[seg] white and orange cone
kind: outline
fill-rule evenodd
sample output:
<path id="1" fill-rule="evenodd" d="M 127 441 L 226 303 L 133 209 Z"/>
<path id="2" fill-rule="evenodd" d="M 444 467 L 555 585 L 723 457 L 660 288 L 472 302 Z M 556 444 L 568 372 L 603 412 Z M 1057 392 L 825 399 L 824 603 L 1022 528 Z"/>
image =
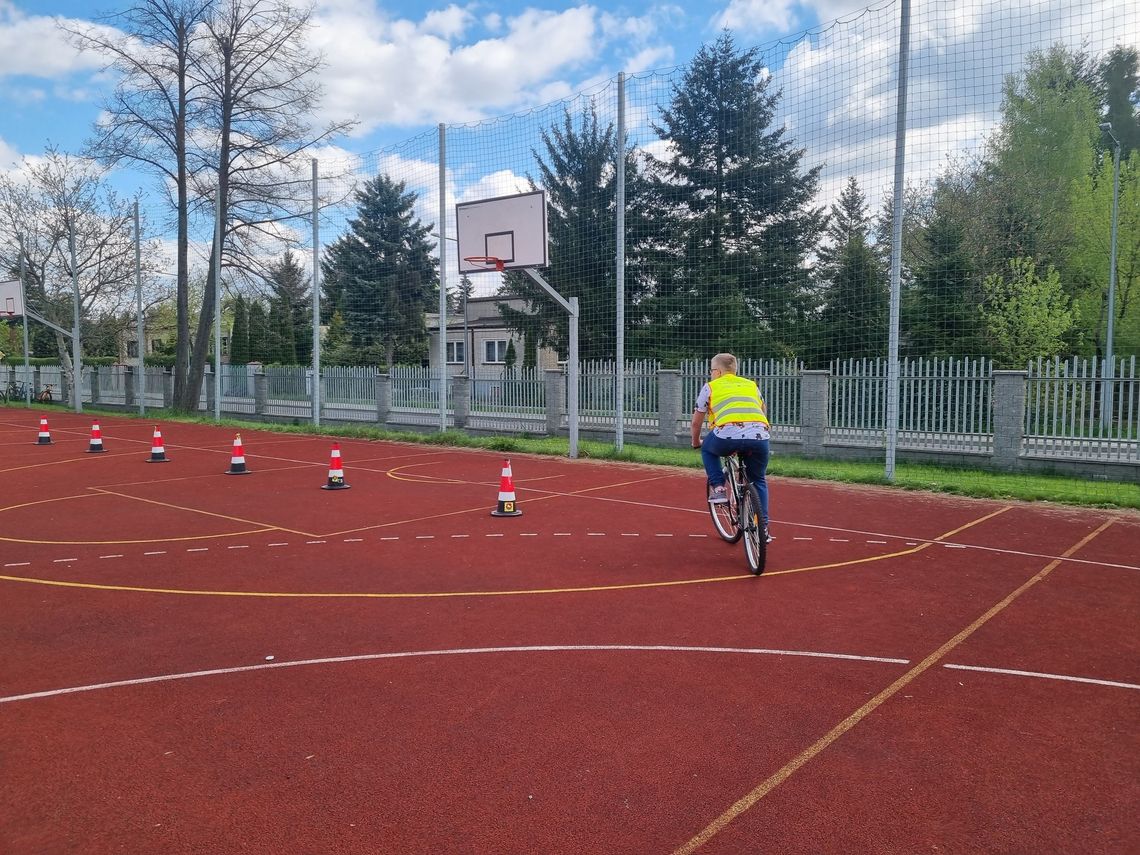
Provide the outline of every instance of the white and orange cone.
<path id="1" fill-rule="evenodd" d="M 350 485 L 345 482 L 340 447 L 338 442 L 334 442 L 332 448 L 327 483 L 320 489 L 333 490 L 349 489 Z"/>
<path id="2" fill-rule="evenodd" d="M 48 421 L 46 417 L 41 417 L 37 442 L 36 445 L 48 445 L 53 444 L 48 424 Z"/>
<path id="3" fill-rule="evenodd" d="M 510 461 L 508 459 L 503 462 L 497 506 L 491 512 L 491 516 L 502 517 L 512 517 L 521 516 L 522 512 L 518 509 L 513 482 L 513 478 Z"/>
<path id="4" fill-rule="evenodd" d="M 169 459 L 166 457 L 161 430 L 158 426 L 155 426 L 153 435 L 151 453 L 150 458 L 145 462 L 152 463 L 169 462 Z"/>
<path id="5" fill-rule="evenodd" d="M 87 453 L 101 453 L 105 451 L 103 444 L 99 422 L 95 420 L 92 425 L 89 446 Z"/>
<path id="6" fill-rule="evenodd" d="M 246 467 L 243 447 L 240 434 L 236 434 L 234 441 L 230 467 L 224 474 L 237 475 L 250 474 Z"/>

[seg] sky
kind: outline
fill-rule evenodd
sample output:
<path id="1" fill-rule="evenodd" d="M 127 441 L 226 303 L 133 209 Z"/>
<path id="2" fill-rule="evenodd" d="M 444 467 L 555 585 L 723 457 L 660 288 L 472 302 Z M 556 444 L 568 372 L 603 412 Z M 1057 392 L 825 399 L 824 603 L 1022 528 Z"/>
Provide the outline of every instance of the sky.
<path id="1" fill-rule="evenodd" d="M 323 158 L 352 160 L 358 174 L 373 168 L 391 169 L 419 194 L 424 221 L 437 220 L 439 191 L 434 162 L 434 127 L 531 114 L 549 125 L 561 108 L 542 108 L 584 91 L 612 92 L 612 79 L 621 70 L 629 75 L 627 99 L 632 142 L 661 155 L 663 143 L 649 129 L 679 73 L 662 71 L 688 63 L 700 47 L 728 28 L 739 46 L 759 46 L 782 99 L 775 119 L 805 151 L 805 163 L 822 165 L 819 204 L 830 204 L 850 175 L 858 179 L 874 212 L 892 187 L 899 0 L 839 0 L 598 0 L 588 3 L 506 0 L 449 3 L 439 0 L 315 0 L 310 46 L 326 58 L 320 81 L 325 94 L 317 121 L 356 120 L 355 130 L 322 153 Z M 908 127 L 907 181 L 929 181 L 953 156 L 977 150 L 998 124 L 1004 76 L 1019 71 L 1029 51 L 1060 41 L 1097 55 L 1120 43 L 1140 45 L 1140 3 L 1115 0 L 913 0 Z M 56 24 L 96 23 L 128 0 L 0 0 L 0 169 L 15 169 L 22 157 L 36 158 L 50 143 L 69 153 L 79 151 L 114 84 L 98 57 L 78 53 Z M 528 159 L 538 131 L 519 118 L 486 125 L 486 148 L 476 132 L 449 131 L 449 204 L 526 189 L 525 175 L 534 171 Z M 153 178 L 124 169 L 112 179 L 124 194 L 153 192 Z M 423 138 L 402 150 L 401 142 Z"/>

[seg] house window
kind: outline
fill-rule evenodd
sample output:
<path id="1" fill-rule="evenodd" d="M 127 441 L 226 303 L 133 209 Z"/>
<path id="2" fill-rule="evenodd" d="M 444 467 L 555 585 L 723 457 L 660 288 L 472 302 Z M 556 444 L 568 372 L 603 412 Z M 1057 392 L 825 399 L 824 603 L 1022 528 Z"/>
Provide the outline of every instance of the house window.
<path id="1" fill-rule="evenodd" d="M 506 340 L 490 340 L 484 342 L 484 363 L 505 363 L 508 341 Z"/>
<path id="2" fill-rule="evenodd" d="M 465 342 L 461 341 L 448 341 L 446 344 L 446 360 L 448 364 L 465 364 Z"/>

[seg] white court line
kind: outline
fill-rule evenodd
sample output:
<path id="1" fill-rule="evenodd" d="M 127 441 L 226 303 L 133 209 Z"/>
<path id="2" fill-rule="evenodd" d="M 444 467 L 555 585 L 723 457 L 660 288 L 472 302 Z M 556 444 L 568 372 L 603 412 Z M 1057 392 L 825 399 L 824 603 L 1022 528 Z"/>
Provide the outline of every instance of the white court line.
<path id="1" fill-rule="evenodd" d="M 419 535 L 421 536 L 416 536 L 415 539 L 434 539 L 434 535 Z"/>
<path id="2" fill-rule="evenodd" d="M 357 542 L 363 542 L 363 538 L 350 538 L 349 539 L 345 539 L 342 541 L 346 543 Z"/>
<path id="3" fill-rule="evenodd" d="M 281 662 L 198 671 L 118 681 L 37 692 L 0 698 L 0 704 L 113 688 L 292 667 L 437 656 L 499 653 L 620 651 L 645 652 L 679 652 L 789 656 L 845 660 L 904 665 L 911 664 L 905 659 L 874 657 L 838 653 L 757 648 L 711 647 L 661 645 L 536 645 L 528 646 L 448 649 L 370 654 Z"/>
<path id="4" fill-rule="evenodd" d="M 308 540 L 310 541 L 305 541 L 306 544 L 323 544 L 327 542 L 324 540 Z"/>
<path id="5" fill-rule="evenodd" d="M 1097 679 L 1030 671 L 950 664 L 946 664 L 942 667 L 950 669 L 1039 678 L 1131 689 L 1140 690 L 1140 684 L 1135 684 Z"/>
<path id="6" fill-rule="evenodd" d="M 267 545 L 270 547 L 284 547 L 290 545 L 287 543 L 271 543 Z"/>
<path id="7" fill-rule="evenodd" d="M 231 545 L 226 548 L 232 550 L 243 549 L 247 549 L 250 547 L 247 545 Z"/>
<path id="8" fill-rule="evenodd" d="M 454 534 L 450 536 L 452 537 L 450 538 L 466 538 L 470 536 L 467 534 Z"/>
<path id="9" fill-rule="evenodd" d="M 162 555 L 167 553 L 165 551 L 153 551 L 149 552 L 143 552 L 144 556 Z"/>
<path id="10" fill-rule="evenodd" d="M 99 556 L 100 559 L 104 559 L 119 558 L 124 557 L 123 554 L 113 554 L 109 555 L 105 555 Z"/>
<path id="11" fill-rule="evenodd" d="M 185 551 L 190 552 L 204 552 L 208 551 L 208 548 L 189 548 Z"/>
<path id="12" fill-rule="evenodd" d="M 7 563 L 3 565 L 6 568 L 10 567 L 14 567 L 29 566 L 31 562 L 20 562 L 16 563 Z"/>
<path id="13" fill-rule="evenodd" d="M 69 563 L 74 562 L 78 560 L 77 558 L 66 558 L 64 559 L 55 559 L 52 563 Z"/>

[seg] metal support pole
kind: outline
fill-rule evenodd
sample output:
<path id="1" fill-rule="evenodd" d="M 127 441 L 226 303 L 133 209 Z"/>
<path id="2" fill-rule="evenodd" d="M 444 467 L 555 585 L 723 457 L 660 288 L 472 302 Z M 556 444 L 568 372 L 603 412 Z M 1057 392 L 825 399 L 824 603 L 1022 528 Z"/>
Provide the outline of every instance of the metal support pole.
<path id="1" fill-rule="evenodd" d="M 1105 123 L 1100 126 L 1112 138 L 1114 145 L 1113 174 L 1113 193 L 1111 223 L 1109 287 L 1108 294 L 1105 362 L 1103 374 L 1105 385 L 1102 391 L 1101 420 L 1102 434 L 1111 429 L 1113 423 L 1115 366 L 1114 361 L 1114 328 L 1117 252 L 1118 209 L 1119 197 L 1119 174 L 1121 143 L 1112 131 L 1111 123 Z"/>
<path id="2" fill-rule="evenodd" d="M 69 224 L 69 245 L 72 283 L 73 287 L 73 320 L 72 353 L 73 372 L 72 393 L 74 400 L 74 410 L 77 414 L 82 412 L 82 397 L 81 382 L 82 376 L 80 326 L 80 299 L 78 283 L 74 228 L 74 223 L 72 220 Z"/>
<path id="3" fill-rule="evenodd" d="M 446 259 L 447 255 L 446 240 L 447 187 L 446 176 L 446 126 L 441 121 L 438 125 L 439 155 L 439 222 L 438 226 L 439 238 L 439 403 L 440 431 L 447 430 L 447 365 L 446 358 L 447 320 Z"/>
<path id="4" fill-rule="evenodd" d="M 579 428 L 579 319 L 580 315 L 578 297 L 572 296 L 569 300 L 570 306 L 569 329 L 569 349 L 567 394 L 568 402 L 569 456 L 575 460 L 578 456 Z"/>
<path id="5" fill-rule="evenodd" d="M 222 218 L 222 187 L 219 179 L 216 196 L 215 209 L 214 263 L 215 281 L 214 310 L 215 314 L 214 335 L 215 340 L 214 381 L 215 390 L 214 399 L 214 419 L 220 422 L 222 393 L 221 360 L 221 265 L 223 231 Z"/>
<path id="6" fill-rule="evenodd" d="M 320 272 L 319 261 L 320 255 L 318 177 L 318 162 L 315 158 L 311 160 L 312 172 L 312 233 L 313 237 L 312 264 L 312 374 L 313 378 L 312 395 L 312 419 L 314 426 L 320 426 L 321 408 L 321 386 L 320 319 Z"/>
<path id="7" fill-rule="evenodd" d="M 911 6 L 910 0 L 901 0 L 897 103 L 896 110 L 896 132 L 892 235 L 890 269 L 890 312 L 886 422 L 885 478 L 890 482 L 894 480 L 899 408 L 899 330 L 902 238 L 904 211 L 905 145 L 907 114 L 907 92 Z"/>
<path id="8" fill-rule="evenodd" d="M 625 150 L 626 141 L 625 120 L 625 72 L 619 72 L 617 83 L 617 128 L 615 148 L 615 266 L 616 294 L 615 336 L 615 449 L 620 452 L 624 445 L 624 350 L 625 232 Z"/>
<path id="9" fill-rule="evenodd" d="M 144 322 L 142 292 L 141 261 L 141 239 L 139 209 L 139 205 L 136 198 L 133 209 L 135 248 L 137 335 L 137 356 L 138 368 L 134 379 L 139 415 L 145 417 L 145 353 Z"/>
<path id="10" fill-rule="evenodd" d="M 24 301 L 24 314 L 22 320 L 23 333 L 25 405 L 30 407 L 32 394 L 32 379 L 30 365 L 30 352 L 28 322 L 26 284 L 26 254 L 22 233 L 19 237 L 19 249 L 20 253 L 19 268 L 19 274 L 22 300 Z"/>

